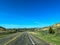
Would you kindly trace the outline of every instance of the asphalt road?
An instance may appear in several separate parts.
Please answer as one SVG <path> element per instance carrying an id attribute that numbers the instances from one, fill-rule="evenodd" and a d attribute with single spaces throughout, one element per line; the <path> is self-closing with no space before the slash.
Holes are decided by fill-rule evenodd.
<path id="1" fill-rule="evenodd" d="M 49 44 L 42 40 L 37 38 L 38 37 L 35 37 L 25 32 L 24 33 L 20 33 L 12 34 L 10 35 L 0 39 L 0 45 L 49 45 Z"/>

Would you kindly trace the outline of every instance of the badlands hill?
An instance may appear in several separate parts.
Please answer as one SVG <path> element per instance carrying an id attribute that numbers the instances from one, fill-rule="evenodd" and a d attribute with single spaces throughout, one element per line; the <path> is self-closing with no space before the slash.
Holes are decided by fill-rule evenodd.
<path id="1" fill-rule="evenodd" d="M 52 27 L 52 29 L 56 30 L 60 30 L 60 23 L 55 23 L 57 24 L 53 24 L 53 25 L 41 28 L 39 29 L 44 30 L 49 30 L 50 27 Z"/>

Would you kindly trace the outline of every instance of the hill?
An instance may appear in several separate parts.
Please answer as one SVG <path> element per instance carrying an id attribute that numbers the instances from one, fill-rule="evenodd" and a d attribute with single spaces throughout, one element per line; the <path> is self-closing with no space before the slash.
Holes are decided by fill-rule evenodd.
<path id="1" fill-rule="evenodd" d="M 0 27 L 0 31 L 5 31 L 7 29 L 1 26 Z"/>
<path id="2" fill-rule="evenodd" d="M 49 30 L 50 27 L 54 30 L 56 31 L 56 29 L 59 33 L 60 31 L 60 23 L 55 23 L 57 24 L 54 24 L 50 26 L 40 28 L 34 30 L 40 31 L 44 31 Z"/>

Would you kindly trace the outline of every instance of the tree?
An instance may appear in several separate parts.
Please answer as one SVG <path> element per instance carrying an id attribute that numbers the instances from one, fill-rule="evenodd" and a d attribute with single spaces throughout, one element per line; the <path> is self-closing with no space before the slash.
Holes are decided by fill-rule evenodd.
<path id="1" fill-rule="evenodd" d="M 56 33 L 55 32 L 52 28 L 51 26 L 49 29 L 49 33 L 52 34 Z"/>

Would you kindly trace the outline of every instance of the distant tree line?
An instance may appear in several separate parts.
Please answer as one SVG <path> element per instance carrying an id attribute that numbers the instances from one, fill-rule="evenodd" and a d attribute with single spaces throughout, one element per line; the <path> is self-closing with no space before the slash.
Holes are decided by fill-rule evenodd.
<path id="1" fill-rule="evenodd" d="M 15 30 L 16 32 L 20 32 L 29 31 L 34 31 L 36 29 L 34 28 L 15 28 L 11 29 L 6 29 L 8 30 L 12 30 L 10 31 Z"/>

